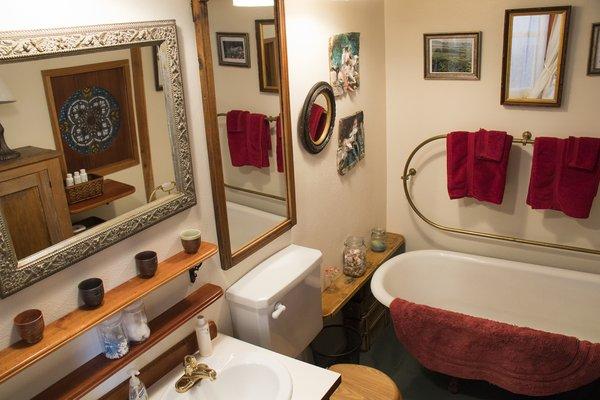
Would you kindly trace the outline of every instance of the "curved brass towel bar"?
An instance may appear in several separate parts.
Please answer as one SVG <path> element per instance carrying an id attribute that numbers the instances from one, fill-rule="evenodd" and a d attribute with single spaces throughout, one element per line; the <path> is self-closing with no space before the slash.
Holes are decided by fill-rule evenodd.
<path id="1" fill-rule="evenodd" d="M 426 217 L 416 206 L 411 196 L 408 186 L 408 181 L 417 174 L 417 170 L 410 167 L 411 162 L 418 151 L 428 144 L 437 140 L 445 139 L 447 135 L 436 135 L 420 143 L 412 152 L 409 156 L 404 167 L 403 176 L 402 176 L 404 192 L 410 206 L 417 216 L 433 227 L 443 231 L 459 234 L 511 242 L 544 247 L 577 252 L 600 255 L 600 250 L 579 247 L 541 241 L 537 241 L 521 238 L 463 229 L 446 226 L 433 221 Z M 513 144 L 520 144 L 524 146 L 529 144 L 533 144 L 532 135 L 529 131 L 523 133 L 522 139 L 513 139 Z"/>

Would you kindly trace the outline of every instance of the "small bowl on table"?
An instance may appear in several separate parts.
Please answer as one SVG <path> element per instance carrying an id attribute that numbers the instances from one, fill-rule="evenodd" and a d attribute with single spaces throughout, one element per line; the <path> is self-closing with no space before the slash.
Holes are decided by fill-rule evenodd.
<path id="1" fill-rule="evenodd" d="M 103 281 L 99 278 L 91 278 L 83 281 L 79 283 L 78 287 L 81 298 L 86 306 L 89 308 L 95 308 L 101 305 L 103 301 L 104 296 L 104 292 Z"/>
<path id="2" fill-rule="evenodd" d="M 136 265 L 138 269 L 140 277 L 146 279 L 151 278 L 155 275 L 158 266 L 157 253 L 153 251 L 144 251 L 135 255 L 135 259 Z"/>
<path id="3" fill-rule="evenodd" d="M 34 344 L 40 342 L 43 337 L 43 333 L 45 326 L 42 312 L 37 309 L 29 309 L 18 314 L 13 321 L 23 341 L 29 344 Z"/>
<path id="4" fill-rule="evenodd" d="M 200 248 L 201 242 L 201 231 L 197 229 L 188 229 L 180 233 L 181 242 L 185 253 L 190 254 L 196 254 Z"/>

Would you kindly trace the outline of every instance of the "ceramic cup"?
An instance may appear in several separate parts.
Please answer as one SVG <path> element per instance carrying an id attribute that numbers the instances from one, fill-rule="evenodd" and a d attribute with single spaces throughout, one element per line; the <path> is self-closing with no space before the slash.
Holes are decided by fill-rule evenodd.
<path id="1" fill-rule="evenodd" d="M 184 231 L 180 233 L 181 242 L 184 249 L 185 253 L 189 254 L 193 254 L 197 253 L 200 247 L 201 241 L 201 234 L 200 230 L 196 229 L 189 229 Z"/>
<path id="2" fill-rule="evenodd" d="M 144 251 L 135 255 L 135 259 L 136 265 L 138 269 L 140 277 L 145 279 L 150 278 L 154 276 L 156 272 L 158 264 L 157 257 L 157 253 L 153 251 Z"/>
<path id="3" fill-rule="evenodd" d="M 42 312 L 36 309 L 30 309 L 18 314 L 14 319 L 14 324 L 17 328 L 22 339 L 29 344 L 34 344 L 40 342 L 43 337 L 44 326 L 45 328 Z"/>
<path id="4" fill-rule="evenodd" d="M 98 278 L 91 278 L 83 281 L 79 283 L 78 287 L 80 295 L 85 305 L 91 308 L 97 307 L 101 305 L 103 301 L 104 293 L 103 281 Z"/>

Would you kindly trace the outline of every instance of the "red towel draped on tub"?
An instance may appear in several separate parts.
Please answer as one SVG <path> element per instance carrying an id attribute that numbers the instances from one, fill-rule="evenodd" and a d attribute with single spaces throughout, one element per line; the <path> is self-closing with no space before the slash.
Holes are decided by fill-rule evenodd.
<path id="1" fill-rule="evenodd" d="M 468 132 L 452 132 L 447 137 L 447 180 L 448 192 L 451 199 L 457 199 L 465 197 L 472 197 L 478 200 L 498 204 L 502 203 L 506 180 L 507 169 L 512 140 L 512 136 L 506 134 L 506 132 L 488 131 L 482 129 L 476 133 Z"/>
<path id="2" fill-rule="evenodd" d="M 600 138 L 578 138 L 572 137 L 565 139 L 546 137 L 540 137 L 535 139 L 531 173 L 527 203 L 534 209 L 551 209 L 564 212 L 568 216 L 575 218 L 588 218 L 600 183 Z"/>
<path id="3" fill-rule="evenodd" d="M 547 396 L 572 390 L 591 383 L 600 377 L 600 345 L 557 334 L 548 333 L 416 304 L 400 299 L 396 299 L 389 305 L 397 337 L 407 350 L 427 368 L 445 374 L 466 379 L 484 380 L 514 393 L 532 396 Z"/>

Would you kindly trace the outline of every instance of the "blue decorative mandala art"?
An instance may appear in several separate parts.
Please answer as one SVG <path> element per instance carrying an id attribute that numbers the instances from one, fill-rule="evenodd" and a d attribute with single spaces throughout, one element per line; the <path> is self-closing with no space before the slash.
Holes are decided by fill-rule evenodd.
<path id="1" fill-rule="evenodd" d="M 120 117 L 120 106 L 112 94 L 104 88 L 94 86 L 75 91 L 62 105 L 59 115 L 59 124 L 62 137 L 71 149 L 81 154 L 92 154 L 101 152 L 109 149 L 118 135 L 121 122 Z"/>

